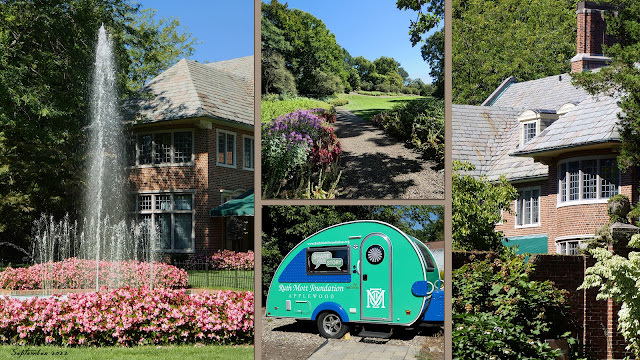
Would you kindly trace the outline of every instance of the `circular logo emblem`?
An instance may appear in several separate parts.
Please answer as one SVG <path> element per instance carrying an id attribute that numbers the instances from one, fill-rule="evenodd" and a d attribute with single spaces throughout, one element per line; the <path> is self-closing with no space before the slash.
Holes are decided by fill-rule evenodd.
<path id="1" fill-rule="evenodd" d="M 366 253 L 366 257 L 368 261 L 372 264 L 378 264 L 383 261 L 384 257 L 384 249 L 379 245 L 372 245 L 367 249 Z"/>

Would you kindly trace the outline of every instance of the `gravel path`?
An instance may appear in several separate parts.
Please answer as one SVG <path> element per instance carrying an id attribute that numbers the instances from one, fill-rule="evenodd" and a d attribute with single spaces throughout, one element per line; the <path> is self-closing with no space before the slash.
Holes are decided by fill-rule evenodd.
<path id="1" fill-rule="evenodd" d="M 306 321 L 296 321 L 292 319 L 283 319 L 265 318 L 263 308 L 262 325 L 262 360 L 299 360 L 308 359 L 318 348 L 324 344 L 327 340 L 319 335 L 314 322 Z M 411 329 L 395 332 L 391 339 L 366 339 L 353 335 L 348 339 L 329 340 L 332 344 L 338 342 L 346 344 L 358 343 L 381 344 L 391 346 L 399 346 L 424 349 L 428 359 L 436 360 L 443 359 L 444 338 L 438 328 L 421 328 L 419 329 Z"/>
<path id="2" fill-rule="evenodd" d="M 342 177 L 339 184 L 342 188 L 340 198 L 435 199 L 444 199 L 444 173 L 434 170 L 435 162 L 422 159 L 421 154 L 416 151 L 409 149 L 379 128 L 344 109 L 338 109 L 337 121 L 334 125 L 335 132 L 341 143 L 343 151 L 342 160 Z"/>

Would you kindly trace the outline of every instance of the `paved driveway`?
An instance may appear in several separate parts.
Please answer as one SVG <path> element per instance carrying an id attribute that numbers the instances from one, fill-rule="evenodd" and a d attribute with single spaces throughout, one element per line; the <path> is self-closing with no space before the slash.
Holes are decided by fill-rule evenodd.
<path id="1" fill-rule="evenodd" d="M 309 360 L 344 359 L 388 359 L 395 360 L 414 359 L 420 350 L 419 346 L 407 346 L 391 345 L 363 342 L 351 342 L 347 340 L 329 340 L 316 350 L 309 358 Z"/>

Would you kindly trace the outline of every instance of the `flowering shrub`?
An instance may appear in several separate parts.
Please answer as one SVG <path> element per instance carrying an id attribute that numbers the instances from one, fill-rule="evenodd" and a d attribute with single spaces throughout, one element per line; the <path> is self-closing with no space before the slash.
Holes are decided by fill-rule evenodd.
<path id="1" fill-rule="evenodd" d="M 316 114 L 321 112 L 324 116 L 331 115 L 322 109 L 309 109 L 286 114 L 263 126 L 262 132 L 263 136 L 262 144 L 264 185 L 263 196 L 268 197 L 276 197 L 282 192 L 285 198 L 293 194 L 293 197 L 306 196 L 303 194 L 325 194 L 327 186 L 331 193 L 327 196 L 332 197 L 339 177 L 336 166 L 331 167 L 332 163 L 337 164 L 341 150 L 339 142 L 332 128 L 323 125 L 323 119 Z M 311 185 L 318 182 L 318 186 Z"/>
<path id="2" fill-rule="evenodd" d="M 47 288 L 56 289 L 75 289 L 91 287 L 95 287 L 96 261 L 74 258 L 70 258 L 60 262 L 51 262 L 39 264 L 26 268 L 8 268 L 0 273 L 0 288 L 15 290 L 31 290 Z M 128 261 L 116 262 L 99 261 L 99 284 L 111 287 L 118 287 L 124 285 L 139 287 L 146 286 L 168 288 L 179 288 L 186 287 L 188 282 L 188 276 L 186 271 L 167 264 L 143 262 L 132 260 Z"/>
<path id="3" fill-rule="evenodd" d="M 319 137 L 314 146 L 310 154 L 310 157 L 313 163 L 315 169 L 323 169 L 333 163 L 337 163 L 342 150 L 339 142 L 332 128 L 327 127 L 323 127 Z"/>
<path id="4" fill-rule="evenodd" d="M 242 252 L 236 252 L 228 250 L 220 250 L 211 255 L 207 255 L 199 254 L 194 256 L 187 261 L 187 264 L 199 264 L 206 263 L 210 265 L 211 269 L 218 270 L 250 270 L 254 269 L 254 251 Z"/>
<path id="5" fill-rule="evenodd" d="M 130 287 L 87 294 L 69 294 L 67 300 L 56 297 L 31 299 L 23 301 L 11 297 L 0 298 L 0 343 L 24 345 L 84 345 L 89 346 L 122 345 L 126 346 L 152 344 L 184 343 L 237 344 L 253 342 L 254 322 L 254 296 L 252 292 L 239 292 L 227 291 L 189 295 L 183 290 L 136 288 Z"/>

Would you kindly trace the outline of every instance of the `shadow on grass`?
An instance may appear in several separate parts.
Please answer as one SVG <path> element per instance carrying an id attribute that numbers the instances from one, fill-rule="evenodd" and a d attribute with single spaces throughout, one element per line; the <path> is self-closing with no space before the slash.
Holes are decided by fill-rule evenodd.
<path id="1" fill-rule="evenodd" d="M 372 118 L 371 117 L 379 113 L 384 111 L 388 111 L 388 109 L 374 108 L 370 109 L 356 110 L 351 111 L 355 115 L 356 115 L 361 118 L 368 121 Z"/>

